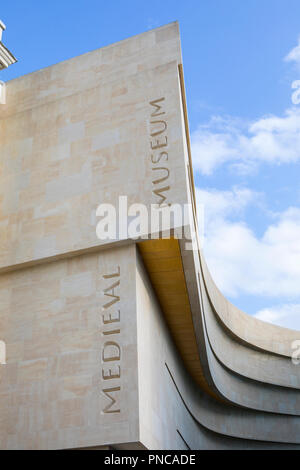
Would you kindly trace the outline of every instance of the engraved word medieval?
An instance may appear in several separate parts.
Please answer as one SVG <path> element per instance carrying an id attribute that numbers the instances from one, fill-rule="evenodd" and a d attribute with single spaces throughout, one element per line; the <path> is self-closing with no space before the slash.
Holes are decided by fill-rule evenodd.
<path id="1" fill-rule="evenodd" d="M 103 279 L 107 286 L 103 289 L 104 302 L 102 306 L 102 333 L 104 340 L 102 351 L 102 393 L 105 398 L 105 404 L 101 412 L 105 414 L 120 413 L 119 395 L 121 390 L 120 377 L 121 379 L 121 359 L 120 332 L 120 287 L 120 268 L 119 265 L 113 273 L 103 275 Z"/>

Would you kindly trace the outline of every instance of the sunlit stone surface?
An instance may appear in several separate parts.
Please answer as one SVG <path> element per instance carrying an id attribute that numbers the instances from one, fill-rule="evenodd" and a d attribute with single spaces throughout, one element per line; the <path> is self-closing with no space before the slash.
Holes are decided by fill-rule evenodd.
<path id="1" fill-rule="evenodd" d="M 173 23 L 6 83 L 6 103 L 0 106 L 0 338 L 5 347 L 6 361 L 0 361 L 0 449 L 69 449 L 73 448 L 196 449 L 297 448 L 300 442 L 300 367 L 292 362 L 292 343 L 300 338 L 300 333 L 269 325 L 249 317 L 229 303 L 216 288 L 203 259 L 197 237 L 193 235 L 193 250 L 189 249 L 186 239 L 130 239 L 126 233 L 107 240 L 96 238 L 97 208 L 102 202 L 118 208 L 119 196 L 127 196 L 128 204 L 143 203 L 149 211 L 151 205 L 190 204 L 189 219 L 184 221 L 186 237 L 196 226 L 193 180 L 178 24 Z"/>

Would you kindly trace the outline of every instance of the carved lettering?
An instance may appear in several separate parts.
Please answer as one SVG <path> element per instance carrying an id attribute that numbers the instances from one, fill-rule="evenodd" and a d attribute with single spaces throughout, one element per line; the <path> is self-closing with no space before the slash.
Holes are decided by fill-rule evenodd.
<path id="1" fill-rule="evenodd" d="M 116 387 L 105 389 L 102 390 L 104 394 L 110 401 L 110 403 L 103 409 L 103 413 L 120 413 L 120 409 L 111 409 L 114 405 L 116 403 L 116 399 L 111 395 L 111 393 L 120 391 L 121 389 L 121 387 L 119 386 L 117 387 Z"/>
<path id="2" fill-rule="evenodd" d="M 153 184 L 157 184 L 162 182 L 169 178 L 169 176 L 170 172 L 168 168 L 160 167 L 156 167 L 152 168 L 153 171 L 164 170 L 167 172 L 166 176 L 163 177 L 159 179 L 155 180 L 153 180 Z"/>
<path id="3" fill-rule="evenodd" d="M 117 311 L 117 316 L 116 318 L 112 317 L 112 313 L 107 313 L 108 317 L 107 318 L 105 314 L 103 314 L 102 317 L 103 324 L 108 324 L 118 322 L 120 322 L 120 310 Z"/>
<path id="4" fill-rule="evenodd" d="M 151 133 L 151 137 L 155 137 L 161 134 L 166 131 L 167 127 L 167 123 L 165 121 L 161 120 L 157 121 L 152 121 L 149 123 L 155 127 L 155 128 L 157 127 L 156 124 L 163 124 L 162 128 L 160 130 Z"/>
<path id="5" fill-rule="evenodd" d="M 150 105 L 156 108 L 156 109 L 151 115 L 151 117 L 155 117 L 166 114 L 163 112 L 159 113 L 159 112 L 162 107 L 156 103 L 159 103 L 165 100 L 165 98 L 163 97 L 161 98 L 156 100 L 150 101 Z"/>
<path id="6" fill-rule="evenodd" d="M 106 372 L 103 368 L 102 371 L 102 376 L 103 380 L 107 380 L 111 379 L 120 378 L 121 374 L 120 366 L 116 366 L 116 367 L 118 370 L 118 372 L 114 374 L 112 369 L 110 367 Z"/>
<path id="7" fill-rule="evenodd" d="M 119 361 L 121 357 L 121 353 L 120 346 L 115 342 L 111 341 L 107 341 L 104 345 L 102 352 L 102 358 L 103 362 L 115 361 Z"/>
<path id="8" fill-rule="evenodd" d="M 103 326 L 102 331 L 103 338 L 111 337 L 110 341 L 105 341 L 102 348 L 102 379 L 106 385 L 102 388 L 102 392 L 105 397 L 111 401 L 102 408 L 102 413 L 108 414 L 113 413 L 120 413 L 121 409 L 119 403 L 120 397 L 118 392 L 121 392 L 121 386 L 118 382 L 121 378 L 121 352 L 120 339 L 121 329 L 119 326 L 121 315 L 120 309 L 115 307 L 120 306 L 120 266 L 115 271 L 111 273 L 103 275 L 103 279 L 110 284 L 103 289 L 104 302 L 102 308 L 103 312 L 102 317 L 102 322 Z M 110 389 L 105 387 L 112 380 Z M 114 324 L 108 330 L 110 324 Z"/>
<path id="9" fill-rule="evenodd" d="M 153 187 L 152 192 L 159 206 L 166 205 L 171 205 L 167 200 L 170 184 L 165 184 L 161 187 L 161 183 L 168 182 L 170 175 L 170 171 L 168 167 L 155 166 L 161 161 L 167 162 L 169 158 L 167 150 L 156 152 L 161 149 L 168 147 L 168 137 L 166 133 L 168 127 L 166 119 L 162 120 L 154 120 L 150 119 L 150 137 L 151 161 L 154 166 L 152 168 L 153 171 L 159 171 L 165 173 L 162 177 L 153 179 L 152 182 Z M 149 102 L 151 106 L 155 108 L 155 110 L 152 109 L 151 118 L 167 114 L 163 107 L 165 98 L 163 97 Z"/>
<path id="10" fill-rule="evenodd" d="M 153 155 L 152 153 L 151 158 L 151 160 L 153 164 L 159 163 L 162 158 L 165 158 L 166 161 L 168 161 L 168 153 L 164 151 L 162 153 L 161 151 L 159 155 Z"/>
<path id="11" fill-rule="evenodd" d="M 107 279 L 115 277 L 120 277 L 120 267 L 116 268 L 118 269 L 116 273 L 115 273 L 104 275 L 103 276 L 104 279 Z"/>
<path id="12" fill-rule="evenodd" d="M 162 188 L 158 189 L 154 189 L 153 192 L 156 196 L 160 197 L 159 206 L 160 206 L 166 201 L 167 197 L 161 193 L 165 191 L 169 191 L 170 190 L 170 186 L 169 186 Z"/>
<path id="13" fill-rule="evenodd" d="M 156 140 L 154 144 L 151 140 L 151 149 L 154 150 L 162 148 L 167 146 L 168 144 L 167 136 L 164 136 L 165 141 L 162 141 Z"/>
<path id="14" fill-rule="evenodd" d="M 120 297 L 114 293 L 114 289 L 120 285 L 120 281 L 116 281 L 114 284 L 104 290 L 104 295 L 114 298 L 112 300 L 106 304 L 104 306 L 105 309 L 111 306 L 115 303 L 120 301 Z M 109 293 L 110 292 L 112 293 Z"/>
<path id="15" fill-rule="evenodd" d="M 120 329 L 116 329 L 116 330 L 107 331 L 103 331 L 103 335 L 119 334 L 120 333 Z"/>

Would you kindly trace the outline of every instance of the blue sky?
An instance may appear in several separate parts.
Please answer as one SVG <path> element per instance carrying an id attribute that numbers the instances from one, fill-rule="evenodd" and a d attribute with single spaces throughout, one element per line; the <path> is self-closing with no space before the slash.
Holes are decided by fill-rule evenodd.
<path id="1" fill-rule="evenodd" d="M 7 26 L 3 39 L 20 61 L 1 73 L 1 80 L 8 80 L 111 43 L 176 20 L 180 23 L 195 176 L 199 206 L 204 203 L 205 219 L 205 251 L 209 266 L 220 288 L 234 303 L 245 311 L 260 318 L 300 330 L 300 105 L 293 104 L 291 100 L 293 82 L 300 79 L 300 47 L 297 49 L 300 32 L 300 0 L 235 0 L 137 1 L 53 0 L 49 2 L 15 0 L 1 5 L 0 16 Z"/>

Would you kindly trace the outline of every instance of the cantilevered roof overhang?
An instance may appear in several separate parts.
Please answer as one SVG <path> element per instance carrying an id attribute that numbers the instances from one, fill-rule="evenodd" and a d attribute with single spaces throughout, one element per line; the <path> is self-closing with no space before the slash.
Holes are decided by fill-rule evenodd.
<path id="1" fill-rule="evenodd" d="M 299 332 L 263 322 L 244 313 L 229 302 L 222 294 L 214 283 L 204 259 L 197 230 L 197 218 L 185 94 L 182 68 L 179 66 L 183 115 L 185 122 L 186 143 L 189 165 L 189 175 L 188 188 L 193 209 L 190 223 L 194 233 L 193 250 L 185 249 L 185 241 L 174 238 L 142 241 L 138 243 L 138 248 L 156 294 L 166 321 L 175 343 L 187 370 L 197 386 L 213 398 L 223 409 L 225 414 L 241 410 L 266 420 L 266 426 L 263 432 L 264 440 L 299 442 L 299 431 L 295 437 L 279 435 L 270 437 L 268 433 L 276 421 L 280 423 L 287 419 L 287 429 L 292 429 L 294 421 L 300 414 L 300 378 L 292 359 L 292 346 L 299 336 Z M 193 416 L 201 422 L 201 417 L 188 406 Z M 181 393 L 185 394 L 181 385 L 174 379 Z M 258 439 L 257 428 L 253 438 Z M 248 419 L 244 417 L 246 423 Z"/>

